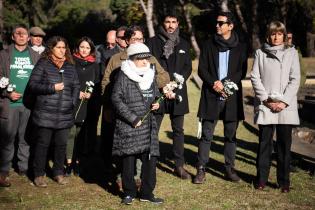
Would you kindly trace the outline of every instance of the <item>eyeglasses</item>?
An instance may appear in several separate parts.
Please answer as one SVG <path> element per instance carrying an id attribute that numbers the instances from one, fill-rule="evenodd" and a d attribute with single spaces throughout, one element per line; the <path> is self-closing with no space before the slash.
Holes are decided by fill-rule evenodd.
<path id="1" fill-rule="evenodd" d="M 124 39 L 124 36 L 116 36 L 116 38 L 120 39 Z"/>
<path id="2" fill-rule="evenodd" d="M 130 38 L 130 41 L 136 42 L 136 41 L 140 42 L 144 42 L 146 40 L 143 38 Z"/>
<path id="3" fill-rule="evenodd" d="M 217 20 L 216 25 L 219 25 L 219 27 L 222 27 L 222 25 L 227 24 L 229 24 L 229 22 L 222 21 L 218 21 Z"/>

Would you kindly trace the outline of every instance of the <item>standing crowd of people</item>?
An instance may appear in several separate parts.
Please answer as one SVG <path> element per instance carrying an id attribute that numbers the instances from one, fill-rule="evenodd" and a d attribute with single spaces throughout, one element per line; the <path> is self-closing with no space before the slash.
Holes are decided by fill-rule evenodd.
<path id="1" fill-rule="evenodd" d="M 0 88 L 0 187 L 10 187 L 9 172 L 16 152 L 16 169 L 19 175 L 28 175 L 37 187 L 47 187 L 47 162 L 52 159 L 52 177 L 60 186 L 68 183 L 67 175 L 80 175 L 80 162 L 83 155 L 95 152 L 88 144 L 96 139 L 98 120 L 101 113 L 101 151 L 106 169 L 117 176 L 117 184 L 124 192 L 122 203 L 128 205 L 138 196 L 141 201 L 162 204 L 164 200 L 153 195 L 156 183 L 156 166 L 160 153 L 158 135 L 164 115 L 168 114 L 171 122 L 174 164 L 174 172 L 180 179 L 191 179 L 191 175 L 185 168 L 184 141 L 184 116 L 189 112 L 186 82 L 192 73 L 192 63 L 189 43 L 180 36 L 178 16 L 170 13 L 164 17 L 155 37 L 145 39 L 142 27 L 134 25 L 108 31 L 105 44 L 96 46 L 88 36 L 80 38 L 71 54 L 67 40 L 59 36 L 53 36 L 43 45 L 43 39 L 47 34 L 39 27 L 28 28 L 22 25 L 16 26 L 12 32 L 12 45 L 0 52 L 0 78 L 9 78 L 9 83 Z M 259 127 L 259 144 L 256 163 L 257 171 L 256 189 L 263 190 L 268 181 L 273 145 L 273 136 L 275 129 L 277 134 L 277 182 L 282 192 L 290 192 L 290 151 L 292 140 L 292 127 L 300 123 L 297 108 L 297 93 L 300 82 L 300 65 L 297 50 L 290 44 L 284 24 L 278 21 L 273 21 L 268 25 L 265 44 L 255 52 L 254 62 L 251 74 L 251 79 L 255 95 L 254 111 L 255 121 Z M 241 80 L 245 78 L 247 71 L 247 47 L 235 32 L 236 20 L 231 12 L 219 12 L 216 21 L 216 33 L 207 40 L 203 42 L 199 61 L 198 74 L 203 82 L 197 116 L 200 120 L 201 132 L 197 155 L 196 174 L 192 180 L 194 184 L 202 184 L 206 179 L 206 168 L 214 132 L 218 120 L 222 120 L 224 127 L 224 161 L 226 179 L 235 182 L 240 181 L 235 164 L 237 139 L 236 134 L 239 122 L 244 119 L 242 88 Z M 176 80 L 176 74 L 184 78 L 180 88 L 170 90 L 169 85 Z"/>

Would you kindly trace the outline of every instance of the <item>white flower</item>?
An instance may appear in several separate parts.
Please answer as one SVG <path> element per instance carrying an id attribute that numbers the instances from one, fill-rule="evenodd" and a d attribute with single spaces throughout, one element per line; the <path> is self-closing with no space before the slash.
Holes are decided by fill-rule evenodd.
<path id="1" fill-rule="evenodd" d="M 0 88 L 6 88 L 9 84 L 9 79 L 5 77 L 2 77 L 0 80 Z"/>
<path id="2" fill-rule="evenodd" d="M 95 85 L 94 84 L 92 81 L 86 81 L 86 83 L 87 87 L 91 87 Z"/>
<path id="3" fill-rule="evenodd" d="M 92 93 L 93 92 L 93 88 L 92 87 L 88 87 L 87 90 L 88 93 Z"/>
<path id="4" fill-rule="evenodd" d="M 12 92 L 16 89 L 16 85 L 14 84 L 9 84 L 7 88 L 7 92 Z"/>
<path id="5" fill-rule="evenodd" d="M 177 100 L 180 102 L 182 102 L 182 96 L 181 95 L 177 95 Z"/>
<path id="6" fill-rule="evenodd" d="M 229 80 L 225 80 L 223 84 L 224 88 L 224 91 L 227 96 L 230 96 L 234 94 L 234 92 L 238 90 L 238 86 L 233 82 Z"/>
<path id="7" fill-rule="evenodd" d="M 184 77 L 182 75 L 175 73 L 173 75 L 175 79 L 175 82 L 178 83 L 180 84 L 178 85 L 183 85 L 185 81 Z"/>

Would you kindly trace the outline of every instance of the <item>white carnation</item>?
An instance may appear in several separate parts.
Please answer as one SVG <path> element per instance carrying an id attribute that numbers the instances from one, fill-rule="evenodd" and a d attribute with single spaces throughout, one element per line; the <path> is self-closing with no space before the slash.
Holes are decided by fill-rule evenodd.
<path id="1" fill-rule="evenodd" d="M 2 77 L 0 80 L 0 88 L 6 88 L 9 84 L 9 79 L 5 77 Z"/>

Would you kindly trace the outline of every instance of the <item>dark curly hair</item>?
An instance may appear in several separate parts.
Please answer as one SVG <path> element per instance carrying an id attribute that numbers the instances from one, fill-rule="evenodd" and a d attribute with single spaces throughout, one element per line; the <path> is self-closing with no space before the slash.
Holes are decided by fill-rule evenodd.
<path id="1" fill-rule="evenodd" d="M 65 43 L 66 51 L 65 55 L 66 59 L 66 61 L 72 64 L 74 64 L 74 63 L 68 43 L 66 39 L 60 36 L 52 36 L 47 42 L 45 51 L 42 53 L 41 57 L 43 58 L 50 59 L 52 55 L 52 51 L 55 46 L 56 46 L 59 41 L 60 43 L 60 41 Z"/>

